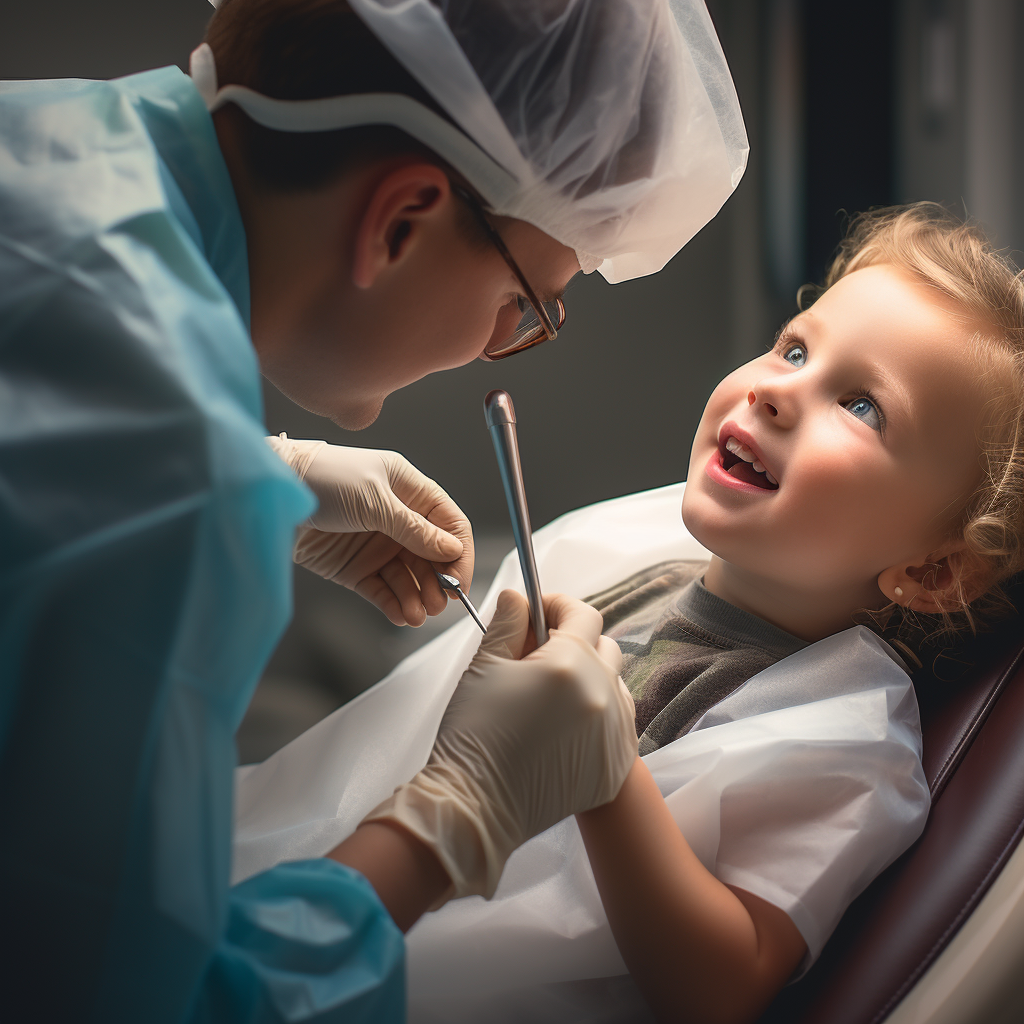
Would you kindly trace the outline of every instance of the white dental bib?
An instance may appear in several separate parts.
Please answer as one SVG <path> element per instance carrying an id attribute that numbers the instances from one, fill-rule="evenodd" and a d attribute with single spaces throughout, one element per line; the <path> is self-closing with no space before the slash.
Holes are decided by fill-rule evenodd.
<path id="1" fill-rule="evenodd" d="M 689 734 L 645 757 L 678 825 L 701 861 L 723 881 L 748 890 L 788 912 L 809 946 L 802 970 L 815 959 L 851 900 L 921 834 L 930 803 L 921 763 L 921 735 L 916 697 L 902 663 L 889 646 L 861 626 L 816 643 L 757 674 L 704 715 Z M 493 900 L 467 897 L 426 916 L 408 935 L 410 1022 L 588 1022 L 650 1019 L 612 937 L 574 818 L 565 820 L 513 853 Z M 424 765 L 449 697 L 479 643 L 479 631 L 468 618 L 402 662 L 390 675 L 261 764 L 237 770 L 234 882 L 282 861 L 321 856 L 353 831 L 362 817 Z M 680 517 L 683 483 L 597 504 L 563 516 L 535 534 L 534 545 L 544 590 L 584 597 L 666 558 L 706 558 L 709 554 L 685 531 Z M 514 551 L 503 563 L 479 611 L 488 620 L 500 589 L 523 587 Z"/>

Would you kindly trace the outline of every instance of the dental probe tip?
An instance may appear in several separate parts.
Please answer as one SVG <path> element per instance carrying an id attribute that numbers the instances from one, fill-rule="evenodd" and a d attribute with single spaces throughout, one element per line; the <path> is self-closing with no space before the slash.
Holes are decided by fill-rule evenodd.
<path id="1" fill-rule="evenodd" d="M 444 589 L 454 591 L 482 632 L 486 636 L 487 630 L 475 607 L 463 591 L 457 578 L 448 574 L 444 574 L 435 569 L 435 574 Z"/>

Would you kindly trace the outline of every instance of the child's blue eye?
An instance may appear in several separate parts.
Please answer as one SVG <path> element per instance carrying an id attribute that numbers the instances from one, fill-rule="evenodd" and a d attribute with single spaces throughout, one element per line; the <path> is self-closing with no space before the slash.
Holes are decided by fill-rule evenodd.
<path id="1" fill-rule="evenodd" d="M 807 353 L 803 346 L 799 345 L 793 345 L 783 354 L 783 358 L 794 366 L 801 367 L 806 363 L 807 357 Z"/>
<path id="2" fill-rule="evenodd" d="M 875 404 L 868 397 L 861 396 L 844 403 L 844 407 L 854 415 L 861 419 L 875 430 L 881 431 L 881 416 Z"/>

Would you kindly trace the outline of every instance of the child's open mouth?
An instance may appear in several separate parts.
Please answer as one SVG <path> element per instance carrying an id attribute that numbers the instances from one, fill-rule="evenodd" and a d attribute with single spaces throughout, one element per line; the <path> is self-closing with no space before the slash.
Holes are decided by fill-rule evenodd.
<path id="1" fill-rule="evenodd" d="M 721 467 L 731 476 L 750 485 L 769 490 L 778 490 L 778 482 L 767 470 L 751 450 L 733 436 L 728 436 L 720 448 Z"/>

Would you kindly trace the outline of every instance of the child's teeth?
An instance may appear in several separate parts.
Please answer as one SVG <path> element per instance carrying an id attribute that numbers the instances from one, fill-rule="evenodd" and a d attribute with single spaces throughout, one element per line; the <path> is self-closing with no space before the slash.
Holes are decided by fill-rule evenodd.
<path id="1" fill-rule="evenodd" d="M 763 464 L 756 457 L 753 452 L 734 437 L 730 436 L 725 443 L 726 450 L 742 459 L 751 465 L 756 472 L 765 474 L 767 480 L 773 485 L 777 486 L 777 480 L 768 472 Z"/>
<path id="2" fill-rule="evenodd" d="M 751 450 L 741 443 L 737 438 L 730 436 L 725 443 L 726 450 L 749 463 L 756 472 L 764 474 L 768 482 L 775 487 L 779 482 L 768 472 L 763 464 L 756 457 Z"/>
<path id="3" fill-rule="evenodd" d="M 725 446 L 728 451 L 749 463 L 754 461 L 755 457 L 751 451 L 734 437 L 729 436 Z"/>

